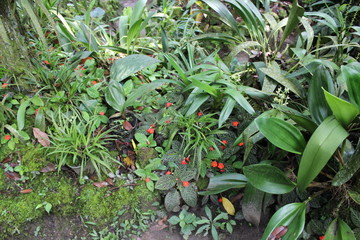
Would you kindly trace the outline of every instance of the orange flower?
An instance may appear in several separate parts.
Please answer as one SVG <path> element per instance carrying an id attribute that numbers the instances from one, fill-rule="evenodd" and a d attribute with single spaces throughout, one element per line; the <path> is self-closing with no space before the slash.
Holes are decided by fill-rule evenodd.
<path id="1" fill-rule="evenodd" d="M 244 145 L 243 141 L 242 143 L 241 141 L 238 145 L 239 147 L 240 145 L 240 147 Z"/>
<path id="2" fill-rule="evenodd" d="M 43 62 L 48 65 L 50 65 L 49 61 L 45 60 Z"/>
<path id="3" fill-rule="evenodd" d="M 218 163 L 218 166 L 216 166 L 220 169 L 224 169 L 224 164 L 222 163 Z"/>
<path id="4" fill-rule="evenodd" d="M 169 175 L 173 172 L 169 171 L 168 171 L 164 174 L 167 175 Z"/>
<path id="5" fill-rule="evenodd" d="M 218 162 L 214 161 L 212 161 L 211 166 L 213 167 L 217 167 L 218 166 Z"/>
<path id="6" fill-rule="evenodd" d="M 166 105 L 166 109 L 167 108 L 171 106 L 172 105 L 174 104 L 169 102 L 167 103 L 166 103 L 165 107 Z"/>
<path id="7" fill-rule="evenodd" d="M 221 148 L 223 151 L 226 147 L 222 145 Z"/>
<path id="8" fill-rule="evenodd" d="M 102 112 L 99 112 L 99 115 L 104 115 L 106 113 Z"/>
<path id="9" fill-rule="evenodd" d="M 227 140 L 223 140 L 221 141 L 223 144 L 227 144 L 228 143 Z"/>
<path id="10" fill-rule="evenodd" d="M 189 182 L 187 181 L 183 181 L 182 184 L 184 187 L 188 187 L 189 186 Z"/>
<path id="11" fill-rule="evenodd" d="M 188 161 L 189 162 L 190 162 L 190 158 L 188 157 L 187 156 L 184 160 Z"/>
<path id="12" fill-rule="evenodd" d="M 151 128 L 155 128 L 155 124 L 153 124 L 152 123 Z"/>
<path id="13" fill-rule="evenodd" d="M 151 181 L 150 178 L 145 178 L 147 179 L 144 181 L 149 182 Z"/>
<path id="14" fill-rule="evenodd" d="M 232 126 L 236 127 L 240 124 L 239 123 L 238 121 L 235 121 L 231 123 L 232 125 Z"/>
<path id="15" fill-rule="evenodd" d="M 184 165 L 188 164 L 184 159 L 183 161 L 182 159 L 181 164 Z"/>
<path id="16" fill-rule="evenodd" d="M 93 82 L 92 80 L 92 85 L 96 85 L 97 83 L 98 82 L 94 80 Z"/>
<path id="17" fill-rule="evenodd" d="M 222 197 L 219 197 L 218 200 L 218 202 L 222 203 L 223 201 Z"/>
<path id="18" fill-rule="evenodd" d="M 171 121 L 170 120 L 166 120 L 165 123 L 169 124 Z"/>
<path id="19" fill-rule="evenodd" d="M 2 86 L 2 88 L 6 88 L 7 87 L 7 83 L 3 83 Z"/>
<path id="20" fill-rule="evenodd" d="M 202 112 L 198 112 L 197 115 L 198 117 L 199 115 L 199 117 L 203 115 L 203 113 Z"/>
<path id="21" fill-rule="evenodd" d="M 11 136 L 9 135 L 5 135 L 4 139 L 8 141 L 9 140 L 11 139 Z"/>
<path id="22" fill-rule="evenodd" d="M 150 128 L 145 131 L 148 132 L 150 134 L 152 134 L 156 131 L 152 128 Z"/>
<path id="23" fill-rule="evenodd" d="M 37 114 L 39 110 L 40 109 L 36 109 L 34 115 L 38 115 Z"/>
<path id="24" fill-rule="evenodd" d="M 213 147 L 209 147 L 210 152 L 211 151 L 214 151 L 214 148 Z"/>
<path id="25" fill-rule="evenodd" d="M 325 238 L 325 236 L 321 236 L 320 235 L 319 240 L 324 240 Z"/>

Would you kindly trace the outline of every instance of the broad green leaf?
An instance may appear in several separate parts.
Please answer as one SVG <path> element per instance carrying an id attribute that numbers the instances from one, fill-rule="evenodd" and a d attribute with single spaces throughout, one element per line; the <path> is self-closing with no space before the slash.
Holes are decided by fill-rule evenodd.
<path id="1" fill-rule="evenodd" d="M 41 98 L 37 95 L 36 95 L 32 97 L 31 100 L 32 103 L 37 106 L 42 107 L 44 106 L 44 103 Z"/>
<path id="2" fill-rule="evenodd" d="M 360 72 L 355 70 L 355 69 L 345 66 L 342 66 L 341 69 L 342 74 L 344 79 L 345 79 L 349 96 L 351 102 L 356 105 L 360 110 Z"/>
<path id="3" fill-rule="evenodd" d="M 275 194 L 282 194 L 287 193 L 293 190 L 296 185 L 286 177 L 286 175 L 279 169 L 273 166 L 265 164 L 253 164 L 243 168 L 244 174 L 247 178 L 250 184 L 256 188 L 264 192 Z"/>
<path id="4" fill-rule="evenodd" d="M 265 240 L 274 239 L 271 235 L 276 228 L 281 226 L 285 226 L 288 228 L 286 234 L 280 239 L 285 240 L 296 240 L 301 234 L 304 228 L 305 223 L 305 219 L 306 203 L 292 203 L 284 206 L 277 211 L 271 218 L 265 230 L 261 240 Z"/>
<path id="5" fill-rule="evenodd" d="M 281 119 L 277 118 L 258 118 L 255 122 L 257 126 L 260 131 L 271 143 L 280 148 L 287 151 L 298 154 L 302 153 L 305 147 L 306 143 L 304 138 L 299 129 L 295 127 L 289 123 Z"/>
<path id="6" fill-rule="evenodd" d="M 164 54 L 165 57 L 172 66 L 176 71 L 179 75 L 182 80 L 183 80 L 186 85 L 190 84 L 190 81 L 188 80 L 184 70 L 182 68 L 177 62 L 177 61 L 172 55 L 168 54 Z"/>
<path id="7" fill-rule="evenodd" d="M 294 121 L 300 126 L 312 133 L 316 130 L 317 126 L 317 124 L 312 121 L 309 117 L 293 109 L 286 106 L 277 104 L 273 104 L 272 106 L 277 109 L 281 111 Z"/>
<path id="8" fill-rule="evenodd" d="M 350 213 L 352 223 L 357 227 L 360 227 L 360 212 L 352 208 L 350 208 L 350 211 L 351 215 Z"/>
<path id="9" fill-rule="evenodd" d="M 222 197 L 222 203 L 224 208 L 229 215 L 235 215 L 235 209 L 234 205 L 230 202 L 230 200 L 224 197 Z"/>
<path id="10" fill-rule="evenodd" d="M 180 188 L 180 191 L 182 199 L 184 200 L 186 204 L 192 207 L 195 207 L 197 204 L 197 193 L 193 186 L 189 186 L 187 187 Z"/>
<path id="11" fill-rule="evenodd" d="M 165 83 L 161 81 L 152 81 L 152 82 L 141 85 L 140 87 L 132 91 L 132 93 L 128 95 L 128 97 L 125 102 L 125 108 L 133 105 L 134 103 L 135 105 L 136 100 L 142 97 L 146 97 L 146 94 L 160 87 Z"/>
<path id="12" fill-rule="evenodd" d="M 135 134 L 134 136 L 136 140 L 140 143 L 147 142 L 148 140 L 148 139 L 145 134 L 141 133 L 135 133 Z"/>
<path id="13" fill-rule="evenodd" d="M 125 107 L 125 94 L 122 86 L 119 82 L 115 81 L 111 81 L 105 91 L 105 98 L 107 103 L 114 109 L 120 112 L 124 111 Z"/>
<path id="14" fill-rule="evenodd" d="M 194 78 L 190 78 L 192 77 L 188 78 L 191 80 L 193 85 L 199 88 L 215 97 L 218 97 L 219 95 L 219 91 L 215 88 L 211 86 L 210 85 L 203 82 L 201 82 L 198 80 Z"/>
<path id="15" fill-rule="evenodd" d="M 255 112 L 255 111 L 250 104 L 246 99 L 241 93 L 240 91 L 237 91 L 233 89 L 228 89 L 224 92 L 229 95 L 243 108 L 250 114 L 254 114 Z"/>
<path id="16" fill-rule="evenodd" d="M 249 183 L 248 183 L 245 188 L 244 193 L 244 197 L 241 202 L 242 211 L 244 216 L 245 220 L 251 223 L 257 227 L 259 226 L 261 219 L 263 204 L 263 202 L 265 194 L 263 191 L 259 190 L 253 186 Z"/>
<path id="17" fill-rule="evenodd" d="M 232 188 L 241 188 L 245 187 L 247 183 L 247 179 L 244 175 L 236 173 L 226 173 L 228 174 L 223 174 L 217 175 L 211 178 L 210 179 L 209 184 L 206 190 L 198 193 L 200 194 L 198 195 L 206 195 L 217 194 L 223 192 Z"/>
<path id="18" fill-rule="evenodd" d="M 238 29 L 237 23 L 233 16 L 226 6 L 221 2 L 217 0 L 204 0 L 205 3 L 210 6 L 213 10 L 219 14 L 221 19 L 225 24 L 229 26 L 235 31 L 239 34 L 240 34 L 239 27 Z"/>
<path id="19" fill-rule="evenodd" d="M 176 209 L 180 204 L 180 195 L 178 191 L 176 190 L 172 190 L 167 193 L 164 200 L 164 204 L 167 211 L 170 212 Z"/>
<path id="20" fill-rule="evenodd" d="M 323 240 L 356 240 L 355 236 L 350 227 L 342 220 L 338 218 L 334 220 L 333 221 L 328 228 L 325 235 L 325 239 Z"/>
<path id="21" fill-rule="evenodd" d="M 131 75 L 136 73 L 143 69 L 159 62 L 159 60 L 150 57 L 145 55 L 137 54 L 133 54 L 135 55 L 130 55 L 124 58 L 116 60 L 114 64 L 112 66 L 110 72 L 110 79 L 119 82 L 123 80 Z"/>
<path id="22" fill-rule="evenodd" d="M 193 101 L 189 107 L 189 108 L 186 113 L 186 116 L 188 116 L 192 114 L 197 111 L 202 104 L 210 97 L 209 95 L 204 93 L 201 93 L 195 96 Z"/>
<path id="23" fill-rule="evenodd" d="M 218 124 L 219 129 L 223 124 L 229 117 L 232 112 L 234 107 L 236 103 L 236 102 L 233 98 L 229 97 L 228 97 L 222 110 L 220 113 Z"/>
<path id="24" fill-rule="evenodd" d="M 18 110 L 17 115 L 17 120 L 18 130 L 22 130 L 24 128 L 25 124 L 25 119 L 26 109 L 29 105 L 30 103 L 30 99 L 29 99 L 25 101 L 21 103 L 21 104 Z"/>
<path id="25" fill-rule="evenodd" d="M 296 0 L 294 1 L 293 2 L 292 7 L 291 7 L 288 19 L 287 24 L 284 30 L 283 35 L 281 40 L 280 45 L 281 46 L 286 38 L 295 30 L 293 29 L 297 29 L 301 18 L 304 14 L 304 8 L 298 5 L 298 1 Z"/>
<path id="26" fill-rule="evenodd" d="M 44 112 L 42 108 L 40 108 L 37 113 L 35 117 L 35 121 L 34 124 L 35 128 L 39 128 L 40 130 L 45 131 L 46 127 L 45 117 Z"/>
<path id="27" fill-rule="evenodd" d="M 357 106 L 353 104 L 339 98 L 331 94 L 324 89 L 323 89 L 325 96 L 326 100 L 337 120 L 341 123 L 343 127 L 347 127 L 355 118 L 359 113 Z"/>
<path id="28" fill-rule="evenodd" d="M 285 77 L 282 73 L 280 69 L 280 68 L 276 62 L 272 62 L 266 67 L 268 68 L 260 68 L 260 70 L 266 74 L 268 76 L 293 92 L 297 95 L 299 96 L 303 96 L 302 95 L 300 88 L 293 82 Z"/>
<path id="29" fill-rule="evenodd" d="M 247 41 L 240 44 L 233 48 L 228 56 L 227 56 L 225 61 L 228 63 L 230 63 L 235 57 L 238 53 L 248 48 L 262 46 L 256 41 Z"/>
<path id="30" fill-rule="evenodd" d="M 326 118 L 332 114 L 331 110 L 329 107 L 322 89 L 323 88 L 333 94 L 334 90 L 333 81 L 329 71 L 324 66 L 320 65 L 315 71 L 310 83 L 308 94 L 308 100 L 309 108 L 312 118 L 318 125 Z"/>
<path id="31" fill-rule="evenodd" d="M 172 175 L 165 175 L 161 177 L 160 178 L 156 183 L 155 185 L 155 189 L 162 190 L 168 190 L 175 186 L 176 182 L 176 180 L 174 176 Z"/>
<path id="32" fill-rule="evenodd" d="M 140 20 L 146 6 L 146 0 L 138 0 L 133 8 L 133 9 L 130 20 L 130 25 L 132 25 L 139 20 Z"/>
<path id="33" fill-rule="evenodd" d="M 146 182 L 146 186 L 152 193 L 154 190 L 154 182 L 152 181 L 148 181 L 150 182 Z"/>
<path id="34" fill-rule="evenodd" d="M 349 134 L 348 133 L 335 118 L 334 116 L 330 116 L 323 121 L 313 134 L 307 144 L 302 157 L 300 163 L 298 174 L 298 180 L 297 184 L 299 189 L 302 191 L 309 185 L 320 172 L 334 153 L 338 147 L 346 138 Z"/>
<path id="35" fill-rule="evenodd" d="M 357 192 L 352 190 L 348 190 L 347 192 L 351 199 L 356 203 L 360 205 L 360 193 Z"/>
<path id="36" fill-rule="evenodd" d="M 332 185 L 335 186 L 339 186 L 349 181 L 360 168 L 360 141 L 359 141 L 356 148 L 355 152 L 351 155 L 351 157 L 346 163 L 336 174 L 332 181 Z"/>

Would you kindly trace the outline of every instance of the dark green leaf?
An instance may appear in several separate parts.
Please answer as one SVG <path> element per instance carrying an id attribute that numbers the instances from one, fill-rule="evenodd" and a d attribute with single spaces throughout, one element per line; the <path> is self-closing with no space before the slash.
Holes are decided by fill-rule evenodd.
<path id="1" fill-rule="evenodd" d="M 197 193 L 193 186 L 187 186 L 189 187 L 184 187 L 180 188 L 181 197 L 182 197 L 186 204 L 192 207 L 195 207 L 197 204 Z"/>
<path id="2" fill-rule="evenodd" d="M 357 227 L 360 227 L 360 212 L 352 208 L 350 208 L 350 211 L 351 215 L 350 213 L 352 223 Z"/>
<path id="3" fill-rule="evenodd" d="M 26 109 L 29 105 L 30 104 L 30 100 L 29 99 L 25 101 L 21 103 L 21 104 L 18 110 L 17 115 L 17 120 L 18 130 L 22 130 L 24 128 L 25 124 L 25 117 Z"/>
<path id="4" fill-rule="evenodd" d="M 115 81 L 111 81 L 105 91 L 105 98 L 107 103 L 114 109 L 120 112 L 121 112 L 124 110 L 125 106 L 125 94 L 122 86 L 119 82 Z"/>
<path id="5" fill-rule="evenodd" d="M 262 208 L 264 196 L 265 193 L 257 189 L 253 186 L 251 184 L 247 184 L 245 188 L 244 197 L 241 203 L 242 211 L 244 216 L 246 220 L 247 221 L 255 225 L 255 226 L 259 226 L 261 220 Z"/>
<path id="6" fill-rule="evenodd" d="M 312 180 L 317 176 L 336 150 L 342 141 L 349 135 L 348 133 L 335 118 L 334 116 L 330 116 L 322 122 L 320 126 L 316 130 L 311 137 L 307 144 L 302 157 L 300 163 L 298 174 L 298 180 L 297 184 L 299 189 L 303 191 Z"/>
<path id="7" fill-rule="evenodd" d="M 253 164 L 243 168 L 244 173 L 250 183 L 256 188 L 264 192 L 275 194 L 282 194 L 287 193 L 293 190 L 296 185 L 286 177 L 284 173 L 279 169 L 273 166 L 265 164 Z"/>
<path id="8" fill-rule="evenodd" d="M 319 125 L 324 119 L 332 114 L 331 110 L 328 105 L 322 88 L 323 88 L 333 94 L 334 90 L 333 81 L 329 71 L 324 66 L 320 65 L 315 71 L 310 83 L 308 94 L 308 100 L 309 108 L 312 118 Z"/>
<path id="9" fill-rule="evenodd" d="M 250 104 L 246 99 L 241 93 L 240 91 L 237 91 L 233 89 L 228 89 L 224 92 L 229 95 L 245 110 L 250 114 L 254 114 L 255 112 L 255 111 Z"/>
<path id="10" fill-rule="evenodd" d="M 355 69 L 345 66 L 342 66 L 341 69 L 343 77 L 346 81 L 347 88 L 350 100 L 353 104 L 357 105 L 357 106 L 360 110 L 360 72 L 355 70 Z"/>
<path id="11" fill-rule="evenodd" d="M 355 236 L 350 227 L 342 220 L 338 218 L 331 223 L 326 232 L 324 240 L 356 240 Z"/>
<path id="12" fill-rule="evenodd" d="M 160 178 L 156 183 L 155 185 L 155 189 L 162 190 L 168 190 L 175 186 L 176 182 L 176 180 L 174 176 L 172 175 L 165 175 L 161 177 Z"/>
<path id="13" fill-rule="evenodd" d="M 277 118 L 258 118 L 255 122 L 257 126 L 260 131 L 271 143 L 280 148 L 287 151 L 298 154 L 302 153 L 305 147 L 306 143 L 304 138 L 299 129 L 295 127 L 289 123 L 281 119 Z"/>
<path id="14" fill-rule="evenodd" d="M 229 117 L 232 112 L 235 105 L 236 101 L 230 97 L 228 97 L 222 110 L 219 117 L 218 125 L 219 129 L 223 124 Z"/>
<path id="15" fill-rule="evenodd" d="M 171 212 L 172 211 L 177 207 L 180 205 L 180 195 L 178 191 L 177 190 L 173 190 L 173 191 L 168 192 L 165 197 L 164 202 L 165 207 L 167 211 Z"/>
<path id="16" fill-rule="evenodd" d="M 139 71 L 146 67 L 148 67 L 159 62 L 159 60 L 150 57 L 145 55 L 135 54 L 134 54 L 121 59 L 115 61 L 115 62 L 111 68 L 110 73 L 110 79 L 119 82 L 133 74 L 134 74 Z"/>
<path id="17" fill-rule="evenodd" d="M 211 178 L 210 179 L 208 187 L 206 191 L 199 192 L 199 195 L 206 195 L 217 194 L 223 192 L 232 188 L 240 188 L 245 187 L 247 183 L 247 179 L 244 175 L 236 173 L 227 173 L 229 174 L 225 174 L 217 175 Z"/>
<path id="18" fill-rule="evenodd" d="M 265 230 L 261 240 L 266 240 L 273 239 L 271 235 L 276 228 L 282 226 L 286 226 L 288 229 L 285 235 L 280 239 L 285 240 L 296 240 L 301 234 L 304 228 L 305 223 L 305 219 L 306 203 L 292 203 L 284 206 L 277 211 L 271 218 Z"/>

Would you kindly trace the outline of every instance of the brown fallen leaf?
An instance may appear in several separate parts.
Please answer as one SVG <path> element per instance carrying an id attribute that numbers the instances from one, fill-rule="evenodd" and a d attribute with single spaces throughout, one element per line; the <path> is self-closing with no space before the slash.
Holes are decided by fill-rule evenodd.
<path id="1" fill-rule="evenodd" d="M 114 185 L 113 180 L 111 178 L 107 178 L 106 181 L 109 185 Z"/>
<path id="2" fill-rule="evenodd" d="M 56 165 L 52 163 L 49 163 L 48 165 L 40 170 L 41 173 L 53 172 L 56 171 Z"/>
<path id="3" fill-rule="evenodd" d="M 105 181 L 101 181 L 103 182 L 94 182 L 93 185 L 100 188 L 103 187 L 105 187 L 109 185 L 109 183 Z"/>
<path id="4" fill-rule="evenodd" d="M 21 194 L 25 194 L 30 193 L 34 190 L 31 189 L 24 189 L 20 191 Z"/>
<path id="5" fill-rule="evenodd" d="M 5 172 L 5 175 L 10 179 L 16 180 L 20 180 L 21 178 L 19 174 L 15 172 Z"/>
<path id="6" fill-rule="evenodd" d="M 51 146 L 50 145 L 50 140 L 47 133 L 43 132 L 39 129 L 37 128 L 33 128 L 33 132 L 34 136 L 42 146 L 47 147 Z"/>
<path id="7" fill-rule="evenodd" d="M 2 160 L 2 163 L 7 163 L 11 161 L 12 160 L 10 156 L 8 156 Z"/>
<path id="8" fill-rule="evenodd" d="M 133 128 L 133 127 L 130 122 L 129 122 L 125 120 L 123 123 L 124 130 L 125 128 L 127 131 L 131 131 Z"/>

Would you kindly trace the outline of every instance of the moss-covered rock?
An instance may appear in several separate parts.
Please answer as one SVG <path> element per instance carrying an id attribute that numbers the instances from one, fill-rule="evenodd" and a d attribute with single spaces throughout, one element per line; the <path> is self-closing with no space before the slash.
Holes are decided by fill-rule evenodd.
<path id="1" fill-rule="evenodd" d="M 30 172 L 35 171 L 39 171 L 49 163 L 46 159 L 46 154 L 44 148 L 39 145 L 37 146 L 26 146 L 22 151 L 21 149 L 22 154 L 21 161 L 21 165 L 25 166 L 28 170 Z"/>

